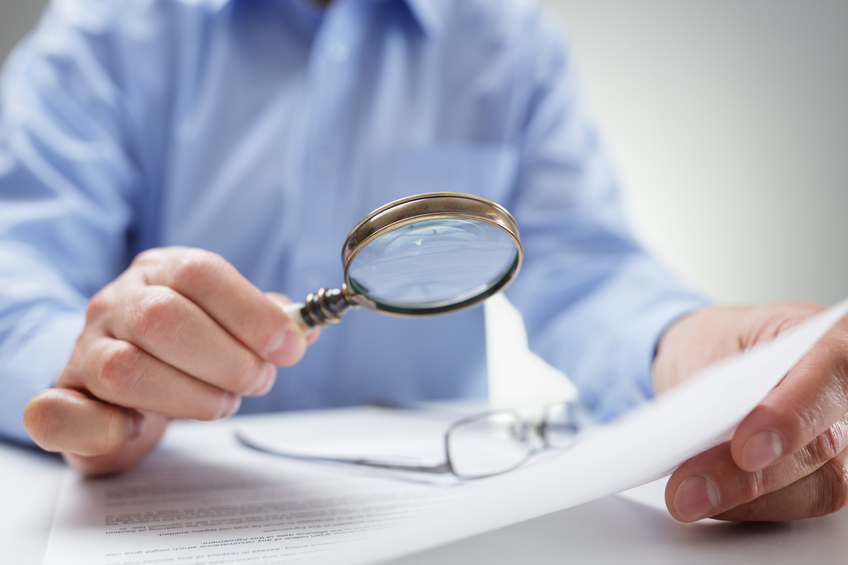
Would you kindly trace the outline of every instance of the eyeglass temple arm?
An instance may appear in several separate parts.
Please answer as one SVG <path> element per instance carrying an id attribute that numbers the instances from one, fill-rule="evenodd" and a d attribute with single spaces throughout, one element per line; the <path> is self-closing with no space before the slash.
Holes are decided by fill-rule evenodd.
<path id="1" fill-rule="evenodd" d="M 452 473 L 452 467 L 448 461 L 435 465 L 415 465 L 392 462 L 387 460 L 361 459 L 353 459 L 335 460 L 337 461 L 354 463 L 354 464 L 387 469 L 411 471 L 437 474 Z"/>
<path id="2" fill-rule="evenodd" d="M 386 460 L 358 458 L 350 458 L 317 456 L 281 451 L 257 444 L 249 438 L 242 434 L 240 430 L 235 430 L 235 437 L 243 445 L 254 450 L 269 454 L 292 459 L 302 460 L 353 464 L 378 468 L 439 474 L 452 473 L 452 467 L 448 461 L 435 465 L 414 465 Z"/>

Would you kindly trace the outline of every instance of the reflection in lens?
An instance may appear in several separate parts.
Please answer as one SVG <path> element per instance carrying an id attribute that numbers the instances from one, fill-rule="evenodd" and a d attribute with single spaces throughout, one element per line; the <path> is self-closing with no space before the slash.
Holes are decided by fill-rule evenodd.
<path id="1" fill-rule="evenodd" d="M 506 472 L 518 466 L 528 458 L 531 452 L 527 426 L 513 414 L 506 412 L 496 412 L 459 423 L 449 431 L 447 445 L 448 457 L 455 475 L 466 478 L 476 478 Z"/>
<path id="2" fill-rule="evenodd" d="M 483 221 L 459 219 L 441 219 L 423 221 L 391 231 L 378 237 L 358 253 L 350 266 L 349 277 L 354 290 L 379 303 L 406 308 L 429 308 L 458 303 L 478 295 L 499 283 L 512 268 L 517 258 L 518 251 L 515 242 L 503 229 Z"/>

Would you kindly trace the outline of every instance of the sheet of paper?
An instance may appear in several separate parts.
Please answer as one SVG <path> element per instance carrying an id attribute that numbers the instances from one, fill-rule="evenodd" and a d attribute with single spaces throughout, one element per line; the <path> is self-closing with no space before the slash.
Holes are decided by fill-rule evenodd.
<path id="1" fill-rule="evenodd" d="M 659 478 L 692 456 L 729 438 L 736 426 L 821 336 L 848 311 L 848 300 L 770 342 L 710 368 L 685 385 L 615 423 L 593 431 L 567 452 L 548 453 L 516 471 L 492 478 L 445 486 L 372 475 L 360 470 L 283 460 L 238 447 L 226 425 L 182 425 L 166 442 L 165 447 L 136 470 L 107 480 L 85 481 L 69 471 L 59 502 L 45 564 L 125 565 L 155 563 L 331 563 L 339 565 L 380 562 L 597 499 Z M 320 422 L 287 417 L 265 419 L 269 435 L 284 438 L 301 430 L 320 428 Z M 425 443 L 438 422 L 434 420 L 419 428 L 416 436 Z M 367 417 L 360 420 L 363 429 L 385 426 Z M 356 412 L 338 415 L 348 418 L 348 432 L 356 426 Z M 340 421 L 324 420 L 329 430 Z"/>
<path id="2" fill-rule="evenodd" d="M 139 467 L 121 476 L 89 481 L 70 471 L 66 473 L 45 563 L 69 565 L 118 565 L 168 563 L 214 564 L 245 563 L 307 563 L 324 553 L 337 556 L 352 545 L 378 543 L 388 530 L 436 512 L 442 512 L 467 495 L 461 490 L 437 487 L 427 484 L 381 479 L 305 463 L 276 460 L 236 445 L 229 426 L 192 424 L 180 426 L 164 448 Z"/>

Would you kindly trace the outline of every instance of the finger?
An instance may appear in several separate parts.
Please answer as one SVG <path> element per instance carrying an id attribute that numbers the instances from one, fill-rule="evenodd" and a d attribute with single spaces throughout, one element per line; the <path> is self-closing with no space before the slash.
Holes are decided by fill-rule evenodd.
<path id="1" fill-rule="evenodd" d="M 154 357 L 185 373 L 221 389 L 247 395 L 260 395 L 269 391 L 276 377 L 276 366 L 265 361 L 227 332 L 194 303 L 172 289 L 162 286 L 142 286 L 125 290 L 121 296 L 125 304 L 115 304 L 104 329 L 115 338 L 133 343 Z"/>
<path id="2" fill-rule="evenodd" d="M 175 290 L 197 304 L 237 339 L 265 359 L 278 365 L 287 366 L 298 362 L 306 350 L 306 341 L 302 331 L 269 298 L 246 279 L 230 264 L 218 255 L 206 251 L 181 248 L 163 248 L 141 253 L 133 263 L 142 269 L 146 284 L 166 286 Z"/>
<path id="3" fill-rule="evenodd" d="M 689 522 L 717 515 L 783 489 L 816 472 L 838 457 L 842 457 L 848 437 L 848 418 L 843 418 L 823 434 L 792 456 L 763 470 L 752 472 L 745 471 L 737 466 L 732 457 L 730 443 L 726 442 L 691 459 L 679 467 L 669 480 L 666 490 L 666 503 L 672 515 L 680 521 Z"/>
<path id="4" fill-rule="evenodd" d="M 321 332 L 321 328 L 317 326 L 311 330 L 306 337 L 307 341 L 307 345 L 311 345 L 315 343 L 319 339 Z"/>
<path id="5" fill-rule="evenodd" d="M 752 501 L 712 517 L 721 520 L 770 521 L 788 521 L 821 516 L 838 511 L 848 504 L 848 464 L 846 464 L 846 451 L 829 461 L 813 473 L 782 489 L 757 498 Z"/>
<path id="6" fill-rule="evenodd" d="M 70 453 L 63 453 L 66 462 L 72 467 L 87 475 L 98 475 L 123 471 L 133 466 L 148 454 L 158 443 L 165 431 L 170 419 L 159 414 L 144 412 L 145 425 L 143 431 L 137 438 L 127 442 L 111 453 L 95 456 L 86 456 Z"/>
<path id="7" fill-rule="evenodd" d="M 748 471 L 760 470 L 798 451 L 829 428 L 832 424 L 844 416 L 848 406 L 848 333 L 841 325 L 833 330 L 791 370 L 787 376 L 745 419 L 734 434 L 731 445 L 733 458 L 739 467 Z"/>
<path id="8" fill-rule="evenodd" d="M 24 427 L 35 443 L 47 451 L 69 452 L 86 456 L 97 456 L 113 452 L 125 444 L 135 440 L 141 435 L 144 425 L 144 418 L 138 412 L 109 404 L 89 397 L 80 392 L 68 389 L 54 388 L 43 391 L 31 399 L 25 408 L 24 417 Z"/>
<path id="9" fill-rule="evenodd" d="M 215 420 L 234 414 L 240 406 L 240 396 L 197 379 L 161 361 L 131 343 L 102 336 L 86 344 L 86 359 L 73 358 L 57 382 L 58 386 L 70 388 L 84 388 L 99 399 L 124 407 L 155 412 L 174 418 L 185 418 L 199 420 Z"/>
<path id="10" fill-rule="evenodd" d="M 270 292 L 265 294 L 281 308 L 292 303 L 292 300 L 288 297 L 279 293 Z M 321 326 L 313 326 L 306 334 L 307 345 L 312 345 L 317 341 L 321 333 Z"/>

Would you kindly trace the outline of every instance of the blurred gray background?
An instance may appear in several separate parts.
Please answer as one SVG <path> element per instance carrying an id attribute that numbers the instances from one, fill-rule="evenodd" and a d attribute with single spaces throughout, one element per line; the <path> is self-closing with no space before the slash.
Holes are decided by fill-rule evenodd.
<path id="1" fill-rule="evenodd" d="M 848 295 L 848 221 L 848 108 L 848 2 L 836 0 L 542 0 L 549 10 L 566 28 L 589 104 L 612 154 L 624 186 L 634 226 L 648 246 L 695 285 L 721 301 L 748 302 L 800 299 L 832 303 Z M 41 0 L 0 0 L 0 59 L 33 26 L 45 2 Z"/>
<path id="2" fill-rule="evenodd" d="M 832 303 L 848 296 L 848 109 L 848 2 L 841 0 L 550 0 L 545 2 L 567 27 L 588 100 L 614 158 L 627 193 L 634 224 L 648 245 L 692 282 L 720 301 L 751 302 L 798 299 Z"/>

